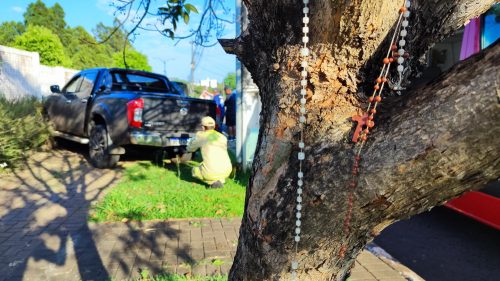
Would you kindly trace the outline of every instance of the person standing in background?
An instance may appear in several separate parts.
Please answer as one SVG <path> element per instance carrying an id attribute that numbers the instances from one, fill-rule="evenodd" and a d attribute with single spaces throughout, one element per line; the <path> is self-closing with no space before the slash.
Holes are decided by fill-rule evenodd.
<path id="1" fill-rule="evenodd" d="M 211 100 L 213 99 L 213 94 L 208 91 L 209 90 L 205 88 L 202 92 L 199 97 L 200 99 Z"/>
<path id="2" fill-rule="evenodd" d="M 218 128 L 218 129 L 221 133 L 223 130 L 223 123 L 225 111 L 224 102 L 224 98 L 220 92 L 216 89 L 214 94 L 214 98 L 213 98 L 216 104 L 216 121 Z"/>
<path id="3" fill-rule="evenodd" d="M 229 87 L 225 87 L 226 99 L 224 103 L 225 107 L 225 123 L 227 127 L 228 131 L 229 139 L 230 141 L 235 139 L 236 131 L 236 93 L 232 91 L 233 90 Z"/>

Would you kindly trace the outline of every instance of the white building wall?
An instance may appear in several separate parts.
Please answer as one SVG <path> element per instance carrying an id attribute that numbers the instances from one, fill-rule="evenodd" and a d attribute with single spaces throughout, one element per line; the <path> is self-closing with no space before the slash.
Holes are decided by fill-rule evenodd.
<path id="1" fill-rule="evenodd" d="M 260 114 L 262 105 L 260 99 L 258 87 L 254 84 L 250 72 L 236 59 L 236 77 L 238 98 L 237 101 L 236 152 L 238 160 L 242 165 L 243 169 L 246 170 L 251 167 L 258 139 L 258 135 L 260 126 Z M 241 0 L 236 0 L 236 31 L 237 35 L 247 28 L 248 23 L 247 10 Z"/>
<path id="2" fill-rule="evenodd" d="M 62 87 L 72 76 L 78 72 L 77 70 L 62 68 L 64 67 L 53 67 L 41 65 L 39 54 L 35 52 L 30 52 L 4 46 L 0 46 L 0 93 L 10 99 L 21 98 L 27 96 L 34 96 L 39 98 L 50 93 L 50 85 L 58 84 Z"/>

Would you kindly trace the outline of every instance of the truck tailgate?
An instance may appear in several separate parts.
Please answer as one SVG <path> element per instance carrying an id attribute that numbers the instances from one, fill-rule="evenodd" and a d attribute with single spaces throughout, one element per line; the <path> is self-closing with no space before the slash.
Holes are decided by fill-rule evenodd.
<path id="1" fill-rule="evenodd" d="M 143 120 L 144 128 L 159 131 L 170 131 L 174 133 L 194 133 L 200 130 L 200 121 L 203 116 L 211 116 L 215 118 L 215 102 L 208 100 L 204 100 L 185 97 L 166 95 L 162 95 L 148 95 L 142 96 L 144 103 Z"/>

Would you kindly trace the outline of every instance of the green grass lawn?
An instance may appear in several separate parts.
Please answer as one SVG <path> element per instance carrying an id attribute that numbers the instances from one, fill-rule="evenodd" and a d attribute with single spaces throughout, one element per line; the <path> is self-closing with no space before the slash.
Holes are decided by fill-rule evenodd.
<path id="1" fill-rule="evenodd" d="M 124 176 L 118 184 L 111 189 L 102 201 L 97 203 L 90 212 L 90 220 L 98 222 L 109 221 L 120 221 L 124 219 L 133 220 L 144 220 L 178 218 L 205 218 L 242 216 L 243 212 L 246 185 L 248 181 L 248 175 L 239 175 L 235 178 L 226 180 L 224 187 L 220 189 L 207 189 L 205 184 L 191 177 L 191 167 L 197 163 L 193 161 L 189 163 L 177 166 L 169 163 L 165 168 L 156 166 L 148 162 L 139 162 L 125 166 Z"/>

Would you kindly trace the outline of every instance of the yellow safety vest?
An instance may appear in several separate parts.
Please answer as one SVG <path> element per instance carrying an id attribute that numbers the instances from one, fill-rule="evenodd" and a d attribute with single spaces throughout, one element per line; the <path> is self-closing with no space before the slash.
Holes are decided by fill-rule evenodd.
<path id="1" fill-rule="evenodd" d="M 187 149 L 188 152 L 193 152 L 200 148 L 203 160 L 201 167 L 201 172 L 204 178 L 208 180 L 217 180 L 227 178 L 230 174 L 232 170 L 232 165 L 227 150 L 227 138 L 222 134 L 214 130 L 200 131 L 196 135 L 188 144 Z"/>

